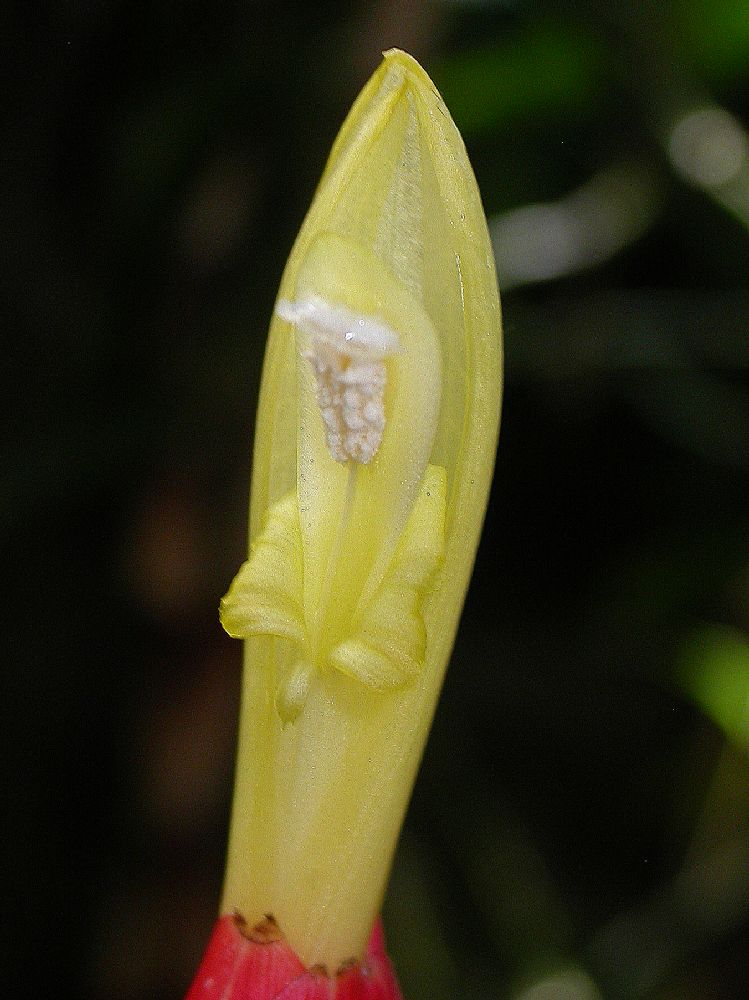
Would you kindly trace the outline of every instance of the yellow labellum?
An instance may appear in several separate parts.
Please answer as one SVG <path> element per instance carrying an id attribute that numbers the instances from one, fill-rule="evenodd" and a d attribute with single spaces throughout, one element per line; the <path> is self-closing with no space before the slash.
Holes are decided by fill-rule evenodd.
<path id="1" fill-rule="evenodd" d="M 230 634 L 246 639 L 239 749 L 223 912 L 238 910 L 251 924 L 271 913 L 302 960 L 334 967 L 362 953 L 381 900 L 393 851 L 451 649 L 478 541 L 492 473 L 501 397 L 501 321 L 493 259 L 480 198 L 461 138 L 431 81 L 412 57 L 392 49 L 355 103 L 334 145 L 326 170 L 285 269 L 266 353 L 256 433 L 250 520 L 250 553 L 222 604 L 222 621 Z"/>

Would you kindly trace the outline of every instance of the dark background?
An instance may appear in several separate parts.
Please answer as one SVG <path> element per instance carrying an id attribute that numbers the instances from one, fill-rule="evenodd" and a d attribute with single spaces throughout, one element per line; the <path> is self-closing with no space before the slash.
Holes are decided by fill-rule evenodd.
<path id="1" fill-rule="evenodd" d="M 338 127 L 383 48 L 398 44 L 424 61 L 465 136 L 496 242 L 506 326 L 507 381 L 498 464 L 486 528 L 456 650 L 399 851 L 384 916 L 407 1000 L 508 997 L 526 1000 L 740 1000 L 749 994 L 749 228 L 749 12 L 745 0 L 371 2 L 54 0 L 0 15 L 11 73 L 3 148 L 4 342 L 0 390 L 8 415 L 2 458 L 4 792 L 3 996 L 128 1000 L 181 998 L 206 940 L 220 894 L 238 697 L 240 648 L 219 630 L 216 607 L 243 555 L 251 439 L 263 343 L 280 273 Z"/>

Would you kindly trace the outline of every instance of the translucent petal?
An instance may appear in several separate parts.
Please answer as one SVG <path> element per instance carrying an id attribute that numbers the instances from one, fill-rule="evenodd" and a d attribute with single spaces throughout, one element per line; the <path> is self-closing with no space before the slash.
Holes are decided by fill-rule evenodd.
<path id="1" fill-rule="evenodd" d="M 241 638 L 261 634 L 281 636 L 302 644 L 305 638 L 303 607 L 303 577 L 298 510 L 295 494 L 289 494 L 269 512 L 264 530 L 252 545 L 250 559 L 242 565 L 221 605 L 220 615 L 223 628 L 234 637 Z"/>
<path id="2" fill-rule="evenodd" d="M 421 612 L 422 601 L 443 556 L 446 489 L 444 469 L 428 467 L 417 499 L 385 576 L 373 596 L 362 598 L 356 612 L 348 620 L 344 638 L 326 658 L 317 661 L 317 670 L 332 667 L 376 689 L 396 688 L 414 677 L 425 663 L 426 633 Z M 222 622 L 229 633 L 240 638 L 263 634 L 279 636 L 294 641 L 302 658 L 279 684 L 275 703 L 284 722 L 294 721 L 304 705 L 316 667 L 309 659 L 315 646 L 303 614 L 302 555 L 302 541 L 293 493 L 272 507 L 264 529 L 222 603 Z"/>
<path id="3" fill-rule="evenodd" d="M 444 470 L 430 465 L 425 476 L 421 491 L 405 529 L 397 551 L 381 585 L 372 598 L 367 601 L 354 620 L 351 637 L 334 648 L 329 659 L 330 664 L 345 673 L 377 689 L 396 688 L 412 679 L 423 665 L 426 647 L 426 632 L 421 612 L 422 599 L 443 555 L 446 484 Z"/>
<path id="4" fill-rule="evenodd" d="M 498 430 L 502 377 L 501 322 L 493 256 L 477 186 L 459 133 L 429 77 L 409 55 L 392 49 L 361 93 L 338 135 L 321 182 L 289 258 L 279 289 L 280 312 L 271 321 L 258 410 L 250 510 L 251 557 L 232 589 L 224 613 L 229 629 L 252 636 L 247 640 L 241 733 L 223 912 L 241 911 L 250 922 L 272 912 L 306 965 L 320 961 L 333 968 L 362 952 L 380 904 L 392 854 L 447 664 L 472 566 L 490 487 Z M 312 296 L 394 331 L 400 350 L 385 358 L 384 427 L 379 447 L 367 463 L 337 461 L 328 448 L 316 379 L 303 330 L 288 321 L 299 315 L 299 303 Z M 439 476 L 440 489 L 429 489 L 431 476 Z"/>

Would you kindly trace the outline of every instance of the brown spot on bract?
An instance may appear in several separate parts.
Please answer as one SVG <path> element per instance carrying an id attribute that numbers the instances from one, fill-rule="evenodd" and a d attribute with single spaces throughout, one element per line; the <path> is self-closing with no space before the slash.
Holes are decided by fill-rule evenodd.
<path id="1" fill-rule="evenodd" d="M 283 935 L 274 917 L 270 914 L 266 914 L 265 918 L 249 930 L 243 930 L 243 932 L 251 941 L 261 944 L 269 944 L 283 939 Z"/>
<path id="2" fill-rule="evenodd" d="M 341 976 L 350 970 L 354 968 L 359 964 L 357 958 L 351 957 L 342 962 L 339 966 L 336 972 L 336 976 Z"/>

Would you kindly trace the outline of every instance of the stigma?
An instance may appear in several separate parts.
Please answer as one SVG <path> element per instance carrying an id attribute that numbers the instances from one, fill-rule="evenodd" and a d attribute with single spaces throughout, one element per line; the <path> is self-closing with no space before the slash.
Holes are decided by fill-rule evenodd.
<path id="1" fill-rule="evenodd" d="M 328 450 L 335 461 L 367 464 L 374 458 L 380 446 L 385 426 L 385 395 L 387 372 L 385 360 L 399 351 L 399 337 L 390 327 L 375 317 L 358 314 L 341 305 L 333 305 L 318 295 L 310 295 L 293 302 L 283 299 L 277 301 L 276 312 L 280 318 L 296 327 L 307 338 L 300 353 L 311 366 L 316 381 L 316 400 L 321 414 Z"/>

